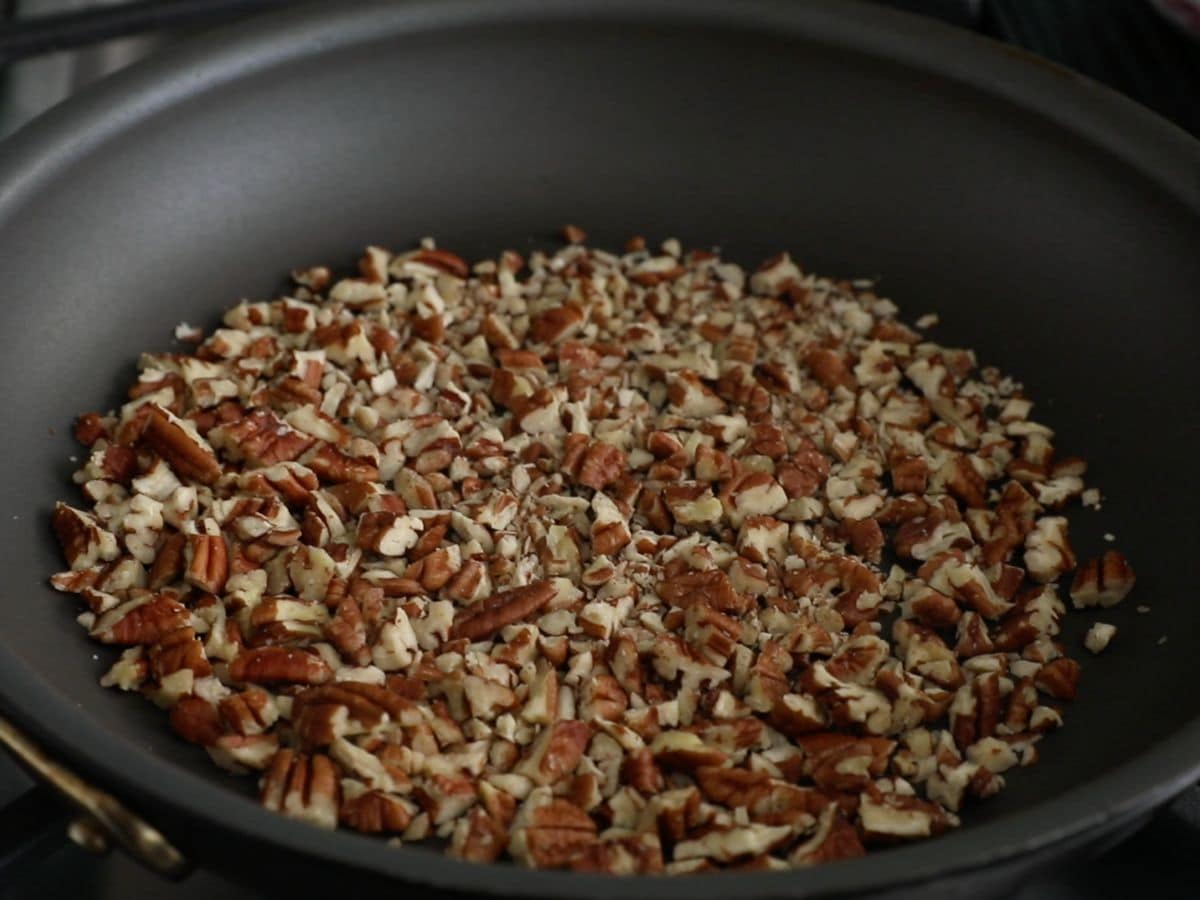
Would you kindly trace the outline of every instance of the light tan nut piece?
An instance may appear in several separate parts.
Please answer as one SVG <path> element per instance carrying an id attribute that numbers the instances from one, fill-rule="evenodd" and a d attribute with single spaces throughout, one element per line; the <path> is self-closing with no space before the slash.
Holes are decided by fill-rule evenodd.
<path id="1" fill-rule="evenodd" d="M 1107 648 L 1117 632 L 1117 627 L 1109 623 L 1095 622 L 1089 628 L 1084 639 L 1085 647 L 1094 654 L 1099 654 Z"/>

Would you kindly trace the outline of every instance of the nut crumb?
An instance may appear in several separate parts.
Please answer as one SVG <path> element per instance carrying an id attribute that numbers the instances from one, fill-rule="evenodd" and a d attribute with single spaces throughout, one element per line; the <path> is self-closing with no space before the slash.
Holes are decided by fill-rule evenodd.
<path id="1" fill-rule="evenodd" d="M 1085 647 L 1094 654 L 1098 654 L 1106 649 L 1117 632 L 1116 626 L 1106 623 L 1096 622 L 1091 625 L 1086 634 L 1084 641 Z"/>
<path id="2" fill-rule="evenodd" d="M 181 322 L 174 328 L 174 336 L 176 340 L 186 343 L 197 344 L 203 340 L 204 336 L 204 330 L 198 326 L 193 326 L 186 322 Z"/>

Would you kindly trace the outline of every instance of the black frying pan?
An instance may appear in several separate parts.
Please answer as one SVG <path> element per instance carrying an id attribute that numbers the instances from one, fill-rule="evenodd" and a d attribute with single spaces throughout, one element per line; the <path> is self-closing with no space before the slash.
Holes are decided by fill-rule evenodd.
<path id="1" fill-rule="evenodd" d="M 999 889 L 1037 865 L 1126 827 L 1200 775 L 1200 692 L 1196 691 L 1197 477 L 1200 438 L 1195 357 L 1200 320 L 1200 146 L 1172 127 L 1091 83 L 997 45 L 918 20 L 851 3 L 525 2 L 328 4 L 201 40 L 115 78 L 44 117 L 0 149 L 0 379 L 5 423 L 0 528 L 0 693 L 7 713 L 52 752 L 141 812 L 192 858 L 275 886 L 319 872 L 363 880 L 393 878 L 471 893 L 596 897 L 807 896 L 952 884 L 956 874 L 991 867 L 974 889 Z M 215 322 L 219 308 L 243 296 L 269 296 L 294 264 L 350 261 L 368 241 L 404 246 L 427 232 L 467 256 L 528 244 L 567 220 L 583 224 L 600 244 L 638 233 L 713 245 L 747 265 L 784 246 L 820 273 L 876 275 L 910 315 L 941 313 L 940 341 L 970 345 L 1026 382 L 1064 451 L 1085 453 L 1107 498 L 1101 513 L 1077 516 L 1073 536 L 1081 556 L 1098 553 L 1109 530 L 1139 569 L 1137 593 L 1110 618 L 1122 631 L 1106 656 L 1085 660 L 1081 694 L 1035 768 L 1012 773 L 1009 790 L 968 814 L 966 828 L 938 839 L 808 871 L 636 882 L 459 863 L 419 847 L 398 849 L 352 834 L 327 834 L 261 810 L 194 748 L 172 738 L 158 709 L 96 686 L 106 665 L 44 580 L 61 565 L 46 521 L 53 499 L 69 494 L 70 421 L 78 411 L 115 404 L 138 350 L 165 346 L 179 320 Z M 1075 645 L 1091 616 L 1069 616 L 1065 639 Z"/>

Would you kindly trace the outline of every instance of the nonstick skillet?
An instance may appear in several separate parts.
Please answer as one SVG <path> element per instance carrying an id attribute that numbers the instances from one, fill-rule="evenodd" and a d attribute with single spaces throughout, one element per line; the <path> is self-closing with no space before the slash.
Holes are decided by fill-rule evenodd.
<path id="1" fill-rule="evenodd" d="M 1175 128 L 1090 82 L 987 41 L 877 8 L 846 2 L 456 2 L 320 4 L 182 46 L 72 99 L 0 147 L 0 375 L 4 449 L 0 485 L 0 697 L 5 715 L 43 750 L 153 824 L 187 858 L 273 888 L 337 884 L 342 891 L 380 889 L 393 879 L 469 894 L 526 896 L 799 897 L 886 890 L 913 897 L 941 890 L 1001 891 L 1030 871 L 1124 831 L 1200 775 L 1200 692 L 1197 687 L 1200 413 L 1195 350 L 1200 333 L 1200 146 Z M 165 347 L 180 320 L 209 323 L 241 296 L 270 296 L 295 264 L 352 261 L 366 242 L 406 245 L 426 233 L 467 256 L 532 245 L 567 220 L 582 223 L 600 245 L 637 233 L 711 246 L 748 265 L 785 246 L 817 272 L 877 276 L 909 316 L 938 311 L 940 342 L 970 346 L 1026 383 L 1062 449 L 1087 455 L 1104 509 L 1075 517 L 1075 549 L 1094 556 L 1112 531 L 1140 573 L 1135 597 L 1106 616 L 1122 629 L 1110 652 L 1085 662 L 1080 696 L 1034 768 L 1014 773 L 1007 791 L 970 812 L 965 827 L 945 837 L 811 870 L 634 882 L 455 862 L 431 850 L 318 831 L 263 811 L 199 752 L 171 736 L 158 710 L 96 685 L 110 660 L 86 641 L 69 601 L 45 585 L 60 563 L 47 521 L 54 499 L 69 495 L 74 414 L 116 404 L 138 350 Z M 1091 616 L 1068 616 L 1065 641 L 1077 643 Z"/>

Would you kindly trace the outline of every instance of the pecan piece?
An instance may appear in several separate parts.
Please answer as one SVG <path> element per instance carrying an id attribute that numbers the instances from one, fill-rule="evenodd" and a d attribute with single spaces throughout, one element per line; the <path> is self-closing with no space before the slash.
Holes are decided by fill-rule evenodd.
<path id="1" fill-rule="evenodd" d="M 1075 698 L 1081 670 L 1079 663 L 1067 657 L 1061 657 L 1045 664 L 1035 677 L 1034 681 L 1037 687 L 1057 699 L 1070 700 Z"/>
<path id="2" fill-rule="evenodd" d="M 371 651 L 367 644 L 367 631 L 358 602 L 353 596 L 347 595 L 338 603 L 335 614 L 324 627 L 325 636 L 338 650 L 346 660 L 357 666 L 364 666 L 370 663 Z"/>
<path id="3" fill-rule="evenodd" d="M 707 571 L 691 571 L 673 577 L 659 584 L 658 593 L 662 600 L 668 605 L 685 609 L 693 604 L 702 603 L 721 613 L 744 614 L 751 605 L 751 599 L 737 593 L 732 586 L 726 573 L 718 569 Z"/>
<path id="4" fill-rule="evenodd" d="M 583 853 L 588 846 L 594 842 L 596 834 L 596 824 L 586 812 L 565 800 L 557 799 L 535 792 L 522 806 L 513 822 L 508 850 L 517 861 L 534 868 L 558 868 L 568 865 Z"/>
<path id="5" fill-rule="evenodd" d="M 102 528 L 96 517 L 89 513 L 74 508 L 58 501 L 52 516 L 52 526 L 68 563 L 75 572 L 94 567 L 99 561 L 111 561 L 119 556 L 120 551 L 115 536 Z"/>
<path id="6" fill-rule="evenodd" d="M 148 657 L 151 672 L 159 679 L 178 671 L 185 669 L 192 671 L 195 677 L 202 678 L 212 674 L 212 668 L 205 654 L 204 647 L 192 627 L 185 627 L 172 632 L 149 648 Z"/>
<path id="7" fill-rule="evenodd" d="M 229 677 L 235 681 L 267 684 L 284 683 L 320 684 L 332 679 L 333 673 L 318 655 L 300 650 L 271 646 L 256 649 L 244 650 L 235 657 L 229 668 Z"/>
<path id="8" fill-rule="evenodd" d="M 473 807 L 467 815 L 464 827 L 456 829 L 450 849 L 451 854 L 460 858 L 476 862 L 493 862 L 499 858 L 504 851 L 507 837 L 507 829 L 504 823 L 482 807 Z"/>
<path id="9" fill-rule="evenodd" d="M 337 815 L 339 823 L 362 833 L 401 833 L 412 823 L 413 814 L 407 804 L 401 799 L 378 790 L 369 790 L 351 799 L 347 798 L 343 799 Z"/>
<path id="10" fill-rule="evenodd" d="M 238 421 L 217 426 L 208 433 L 208 439 L 217 448 L 225 451 L 229 458 L 235 461 L 244 460 L 249 466 L 264 467 L 297 459 L 315 443 L 315 439 L 286 425 L 267 409 L 253 409 Z"/>
<path id="11" fill-rule="evenodd" d="M 222 591 L 229 573 L 228 546 L 215 519 L 207 518 L 197 523 L 195 531 L 185 532 L 184 569 L 183 574 L 184 580 L 203 591 L 218 594 Z"/>
<path id="12" fill-rule="evenodd" d="M 553 784 L 573 770 L 581 758 L 591 736 L 591 729 L 586 723 L 575 720 L 560 720 L 546 727 L 514 770 L 519 774 L 525 775 L 540 786 Z"/>
<path id="13" fill-rule="evenodd" d="M 573 436 L 569 436 L 562 463 L 564 471 L 568 472 L 577 483 L 597 491 L 601 491 L 618 481 L 627 470 L 628 464 L 625 454 L 616 446 L 599 441 L 570 441 Z"/>
<path id="14" fill-rule="evenodd" d="M 386 719 L 399 720 L 405 712 L 413 710 L 412 703 L 383 686 L 363 683 L 343 682 L 312 687 L 299 693 L 292 704 L 291 718 L 296 735 L 306 747 L 326 746 L 344 735 L 370 731 Z"/>
<path id="15" fill-rule="evenodd" d="M 156 452 L 171 465 L 172 469 L 181 476 L 211 485 L 222 475 L 222 469 L 211 446 L 199 434 L 191 424 L 156 404 L 149 404 L 145 422 L 144 441 Z"/>
<path id="16" fill-rule="evenodd" d="M 555 588 L 549 580 L 498 592 L 477 605 L 459 614 L 456 618 L 450 632 L 450 639 L 465 638 L 473 642 L 488 638 L 506 626 L 519 621 L 541 610 L 555 594 Z"/>
<path id="17" fill-rule="evenodd" d="M 173 532 L 166 536 L 160 545 L 148 575 L 148 586 L 153 590 L 160 590 L 180 578 L 183 574 L 185 551 L 188 540 L 187 536 L 180 532 Z"/>
<path id="18" fill-rule="evenodd" d="M 197 696 L 188 695 L 180 698 L 170 710 L 169 719 L 171 726 L 184 740 L 204 746 L 212 745 L 223 733 L 222 724 L 217 709 L 212 703 Z"/>
<path id="19" fill-rule="evenodd" d="M 798 846 L 789 857 L 789 862 L 794 866 L 810 866 L 826 862 L 863 856 L 866 852 L 856 830 L 846 820 L 836 805 L 830 804 L 819 818 L 816 830 L 808 840 Z"/>
<path id="20" fill-rule="evenodd" d="M 1095 606 L 1107 608 L 1117 605 L 1128 595 L 1135 585 L 1136 575 L 1123 554 L 1115 550 L 1108 550 L 1100 558 L 1089 560 L 1077 570 L 1070 588 L 1070 595 L 1076 608 Z"/>
<path id="21" fill-rule="evenodd" d="M 124 645 L 153 644 L 187 624 L 189 617 L 188 610 L 170 594 L 153 595 L 145 592 L 143 595 L 119 605 L 100 616 L 91 629 L 91 635 L 104 643 Z"/>
<path id="22" fill-rule="evenodd" d="M 662 846 L 658 834 L 642 833 L 632 835 L 602 836 L 596 841 L 586 845 L 571 859 L 569 866 L 572 871 L 602 873 L 611 875 L 660 874 L 664 871 Z"/>
<path id="23" fill-rule="evenodd" d="M 328 757 L 321 754 L 308 755 L 295 753 L 283 748 L 273 757 L 260 785 L 260 802 L 266 808 L 322 828 L 333 829 L 337 826 L 340 792 L 336 769 Z"/>

